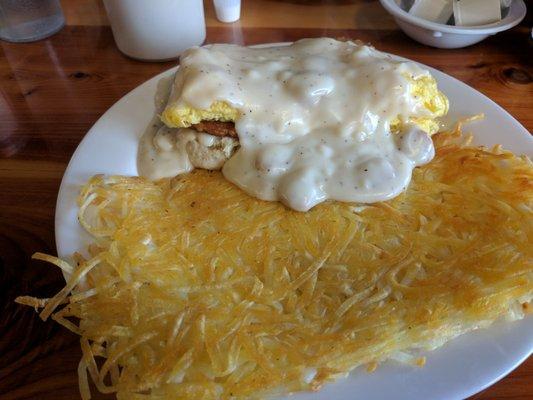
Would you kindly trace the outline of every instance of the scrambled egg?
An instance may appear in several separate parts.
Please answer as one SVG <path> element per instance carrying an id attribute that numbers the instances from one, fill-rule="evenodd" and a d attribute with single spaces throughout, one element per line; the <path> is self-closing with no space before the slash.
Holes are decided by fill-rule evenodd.
<path id="1" fill-rule="evenodd" d="M 168 105 L 161 116 L 162 121 L 168 126 L 174 128 L 186 128 L 203 121 L 211 121 L 234 122 L 238 119 L 240 112 L 225 101 L 216 101 L 211 104 L 210 109 L 203 110 L 194 108 L 187 106 L 183 108 L 169 107 Z"/>
<path id="2" fill-rule="evenodd" d="M 435 133 L 439 130 L 439 124 L 436 118 L 441 117 L 447 114 L 449 107 L 449 103 L 447 98 L 442 92 L 438 90 L 437 84 L 434 78 L 430 76 L 423 76 L 418 79 L 413 81 L 411 93 L 432 115 L 431 117 L 409 117 L 404 121 L 399 117 L 391 123 L 391 132 L 396 133 L 402 131 L 403 127 L 406 123 L 412 123 L 416 125 L 425 132 L 431 135 Z"/>
<path id="3" fill-rule="evenodd" d="M 413 81 L 411 93 L 431 114 L 431 117 L 409 117 L 405 118 L 399 116 L 391 122 L 391 131 L 395 133 L 402 131 L 403 127 L 406 123 L 413 123 L 429 134 L 433 134 L 437 132 L 439 128 L 436 118 L 443 116 L 448 112 L 448 100 L 444 94 L 438 90 L 436 80 L 430 76 L 423 76 Z M 161 117 L 162 121 L 169 127 L 180 128 L 189 127 L 202 121 L 217 121 L 234 122 L 239 118 L 240 112 L 225 101 L 215 101 L 209 109 L 202 110 L 187 106 L 180 108 L 169 106 L 165 109 Z"/>

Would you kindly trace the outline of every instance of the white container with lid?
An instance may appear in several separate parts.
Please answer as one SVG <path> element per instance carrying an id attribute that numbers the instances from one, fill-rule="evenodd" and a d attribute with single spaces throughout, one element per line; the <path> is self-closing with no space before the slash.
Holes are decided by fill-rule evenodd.
<path id="1" fill-rule="evenodd" d="M 145 61 L 163 61 L 177 58 L 181 52 L 192 46 L 201 45 L 205 39 L 206 33 L 203 0 L 103 0 L 110 21 L 116 44 L 120 51 L 133 58 Z"/>
<path id="2" fill-rule="evenodd" d="M 465 47 L 480 42 L 489 36 L 511 28 L 520 23 L 526 14 L 526 6 L 523 0 L 513 0 L 507 12 L 499 22 L 477 26 L 457 26 L 441 24 L 425 20 L 410 14 L 401 8 L 395 0 L 379 0 L 383 7 L 393 16 L 400 27 L 408 36 L 421 43 L 431 46 L 441 48 L 458 48 Z"/>

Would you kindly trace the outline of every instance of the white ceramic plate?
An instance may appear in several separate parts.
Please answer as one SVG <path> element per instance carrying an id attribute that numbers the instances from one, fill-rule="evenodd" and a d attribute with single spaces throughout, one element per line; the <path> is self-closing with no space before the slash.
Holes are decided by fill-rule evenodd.
<path id="1" fill-rule="evenodd" d="M 327 386 L 317 393 L 303 393 L 291 398 L 297 400 L 365 399 L 426 400 L 463 399 L 485 388 L 503 377 L 528 357 L 533 352 L 533 317 L 513 323 L 497 323 L 488 329 L 474 332 L 457 338 L 436 351 L 427 354 L 427 362 L 424 368 L 412 367 L 391 362 L 383 364 L 376 372 L 370 374 L 359 368 L 347 378 Z M 162 78 L 171 76 L 177 69 L 173 68 L 147 81 L 122 98 L 107 111 L 88 132 L 73 155 L 64 175 L 58 197 L 55 223 L 57 248 L 60 257 L 67 258 L 74 252 L 84 249 L 91 239 L 79 226 L 76 216 L 77 211 L 76 200 L 80 186 L 91 176 L 98 173 L 111 174 L 137 175 L 136 157 L 138 141 L 155 112 L 154 98 L 158 81 Z M 485 120 L 471 124 L 466 128 L 473 133 L 477 143 L 489 146 L 500 143 L 516 153 L 533 156 L 533 140 L 528 131 L 503 109 L 485 96 L 454 78 L 426 66 L 437 80 L 440 88 L 450 99 L 449 120 L 480 113 L 485 113 Z"/>

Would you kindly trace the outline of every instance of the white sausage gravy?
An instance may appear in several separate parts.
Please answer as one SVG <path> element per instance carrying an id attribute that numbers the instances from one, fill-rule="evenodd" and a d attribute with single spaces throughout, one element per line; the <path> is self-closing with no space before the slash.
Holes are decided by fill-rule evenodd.
<path id="1" fill-rule="evenodd" d="M 280 201 L 294 210 L 305 211 L 328 199 L 350 202 L 370 203 L 390 199 L 402 192 L 409 183 L 414 168 L 430 161 L 434 155 L 433 142 L 427 134 L 413 125 L 404 124 L 401 133 L 391 133 L 390 124 L 399 119 L 404 122 L 410 117 L 431 117 L 431 113 L 412 93 L 413 81 L 430 73 L 413 63 L 398 61 L 368 46 L 322 38 L 301 40 L 289 46 L 266 48 L 251 48 L 221 44 L 189 49 L 183 54 L 168 103 L 205 111 L 216 101 L 223 101 L 240 111 L 235 126 L 239 139 L 239 149 L 216 165 L 227 179 L 251 195 L 263 200 Z M 172 176 L 190 171 L 195 165 L 190 159 L 190 142 L 195 141 L 206 148 L 220 142 L 220 138 L 213 139 L 189 129 L 180 131 L 163 128 L 162 132 L 143 140 L 139 161 L 140 174 L 152 179 Z"/>

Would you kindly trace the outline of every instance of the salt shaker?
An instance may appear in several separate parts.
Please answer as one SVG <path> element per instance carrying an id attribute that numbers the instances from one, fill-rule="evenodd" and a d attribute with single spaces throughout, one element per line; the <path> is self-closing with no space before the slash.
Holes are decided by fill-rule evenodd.
<path id="1" fill-rule="evenodd" d="M 241 0 L 213 0 L 215 8 L 216 15 L 218 20 L 225 23 L 231 23 L 236 21 L 240 19 L 241 4 Z"/>

